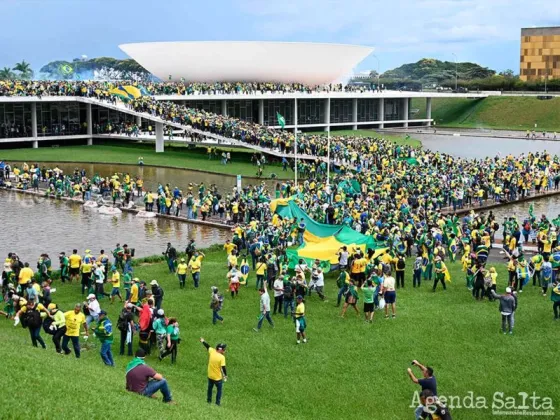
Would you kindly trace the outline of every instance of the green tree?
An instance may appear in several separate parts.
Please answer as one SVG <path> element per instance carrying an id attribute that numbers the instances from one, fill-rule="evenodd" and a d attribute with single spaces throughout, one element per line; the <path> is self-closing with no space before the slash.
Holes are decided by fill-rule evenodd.
<path id="1" fill-rule="evenodd" d="M 33 76 L 33 71 L 31 68 L 30 64 L 28 63 L 24 60 L 23 59 L 21 63 L 16 63 L 16 64 L 13 69 L 19 73 L 18 76 L 22 79 L 31 79 Z"/>
<path id="2" fill-rule="evenodd" d="M 4 69 L 0 69 L 0 80 L 11 80 L 15 78 L 15 76 L 11 68 L 7 67 L 2 68 Z"/>

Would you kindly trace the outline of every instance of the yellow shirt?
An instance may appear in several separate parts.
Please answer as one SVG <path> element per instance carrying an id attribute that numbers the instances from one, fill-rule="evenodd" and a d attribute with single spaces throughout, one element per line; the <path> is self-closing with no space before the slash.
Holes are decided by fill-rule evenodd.
<path id="1" fill-rule="evenodd" d="M 232 251 L 236 246 L 236 245 L 230 242 L 230 243 L 223 244 L 225 245 L 223 247 L 226 251 L 227 255 L 230 255 Z"/>
<path id="2" fill-rule="evenodd" d="M 264 275 L 266 271 L 267 267 L 266 263 L 262 262 L 260 262 L 256 264 L 256 275 Z"/>
<path id="3" fill-rule="evenodd" d="M 43 304 L 39 303 L 34 307 L 38 311 L 45 311 L 47 310 L 44 306 Z M 22 313 L 25 313 L 27 310 L 27 306 L 24 306 L 20 309 Z"/>
<path id="4" fill-rule="evenodd" d="M 120 274 L 118 271 L 114 271 L 111 278 L 112 284 L 114 288 L 120 288 Z"/>
<path id="5" fill-rule="evenodd" d="M 303 302 L 300 303 L 296 305 L 295 316 L 296 319 L 299 318 L 303 317 L 305 313 L 305 306 Z"/>
<path id="6" fill-rule="evenodd" d="M 83 273 L 91 273 L 92 271 L 92 264 L 90 263 L 83 263 L 81 267 L 82 274 Z"/>
<path id="7" fill-rule="evenodd" d="M 19 279 L 19 284 L 25 284 L 30 280 L 33 278 L 34 273 L 32 269 L 28 267 L 25 267 L 20 270 Z"/>
<path id="8" fill-rule="evenodd" d="M 77 315 L 73 310 L 64 313 L 65 318 L 66 322 L 66 327 L 67 329 L 65 335 L 72 337 L 76 337 L 79 336 L 80 330 L 81 325 L 85 323 L 85 315 L 80 311 Z"/>
<path id="9" fill-rule="evenodd" d="M 138 293 L 139 291 L 138 286 L 136 283 L 131 286 L 130 297 L 130 302 L 133 303 L 137 303 L 138 301 Z"/>
<path id="10" fill-rule="evenodd" d="M 208 370 L 208 378 L 215 381 L 219 381 L 223 379 L 222 367 L 226 367 L 225 356 L 218 352 L 214 348 L 210 347 L 208 350 L 209 355 Z"/>
<path id="11" fill-rule="evenodd" d="M 71 254 L 69 258 L 69 264 L 70 268 L 79 268 L 81 263 L 81 256 L 80 256 L 77 254 Z"/>
<path id="12" fill-rule="evenodd" d="M 181 275 L 182 275 L 186 274 L 188 269 L 188 265 L 185 263 L 179 263 L 177 267 L 177 273 Z"/>
<path id="13" fill-rule="evenodd" d="M 201 264 L 203 256 L 201 255 L 197 256 L 199 257 L 192 257 L 189 263 L 192 273 L 200 272 L 201 268 Z"/>
<path id="14" fill-rule="evenodd" d="M 228 262 L 230 266 L 237 266 L 238 262 L 238 257 L 235 255 L 229 255 L 228 258 Z"/>

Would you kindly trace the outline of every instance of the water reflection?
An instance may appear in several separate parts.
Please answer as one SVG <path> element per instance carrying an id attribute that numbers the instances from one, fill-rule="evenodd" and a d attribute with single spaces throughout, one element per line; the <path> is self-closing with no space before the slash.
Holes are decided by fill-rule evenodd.
<path id="1" fill-rule="evenodd" d="M 0 257 L 4 257 L 10 252 L 17 252 L 24 261 L 29 261 L 33 266 L 40 253 L 47 252 L 56 263 L 56 257 L 60 251 L 70 252 L 75 247 L 82 253 L 87 247 L 96 253 L 101 249 L 109 250 L 114 248 L 117 242 L 125 243 L 136 249 L 136 256 L 147 256 L 161 253 L 169 241 L 182 250 L 191 236 L 202 247 L 209 246 L 215 243 L 223 243 L 230 233 L 224 230 L 159 218 L 149 219 L 138 218 L 131 214 L 126 213 L 116 216 L 103 215 L 91 210 L 86 210 L 78 203 L 48 199 L 0 190 L 0 214 L 2 214 L 3 239 L 0 243 Z"/>
<path id="2" fill-rule="evenodd" d="M 513 154 L 515 156 L 519 155 L 523 153 L 547 151 L 553 155 L 556 154 L 560 155 L 560 141 L 554 141 L 532 140 L 501 138 L 463 136 L 418 134 L 414 133 L 412 136 L 421 140 L 424 148 L 449 154 L 459 157 L 480 159 L 489 156 Z"/>

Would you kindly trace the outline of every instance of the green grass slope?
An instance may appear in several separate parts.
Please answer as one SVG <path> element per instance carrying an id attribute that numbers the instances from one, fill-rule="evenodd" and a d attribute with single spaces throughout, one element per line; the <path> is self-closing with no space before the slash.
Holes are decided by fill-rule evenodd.
<path id="1" fill-rule="evenodd" d="M 534 124 L 537 123 L 537 130 L 560 131 L 560 98 L 555 98 L 548 100 L 540 100 L 534 97 L 490 97 L 485 99 L 445 98 L 432 100 L 432 115 L 438 126 L 469 128 L 480 128 L 514 130 L 534 130 Z M 426 101 L 422 99 L 413 99 L 411 109 L 418 109 L 418 113 L 414 114 L 414 118 L 426 118 Z"/>
<path id="2" fill-rule="evenodd" d="M 232 300 L 227 293 L 222 314 L 225 324 L 212 326 L 209 302 L 211 284 L 226 289 L 224 251 L 211 251 L 203 263 L 201 287 L 195 291 L 190 280 L 186 290 L 180 290 L 176 278 L 168 273 L 164 263 L 147 264 L 136 267 L 135 274 L 143 280 L 158 279 L 165 290 L 164 307 L 168 316 L 178 316 L 182 336 L 177 364 L 172 366 L 169 359 L 159 362 L 152 354 L 146 361 L 168 379 L 177 406 L 169 406 L 157 401 L 126 392 L 124 388 L 125 365 L 131 358 L 118 356 L 119 336 L 113 345 L 116 368 L 104 367 L 99 356 L 99 343 L 92 337 L 95 347 L 83 352 L 82 359 L 55 354 L 50 337 L 45 335 L 48 349 L 32 348 L 27 330 L 12 325 L 12 321 L 0 318 L 0 353 L 6 385 L 1 414 L 2 419 L 39 418 L 66 418 L 119 419 L 127 415 L 141 416 L 146 413 L 155 418 L 238 419 L 353 419 L 364 418 L 400 420 L 413 417 L 412 395 L 419 387 L 411 382 L 406 372 L 413 358 L 435 368 L 440 395 L 467 396 L 470 391 L 489 400 L 487 409 L 453 409 L 453 417 L 460 419 L 490 418 L 492 394 L 499 391 L 515 397 L 521 391 L 552 397 L 557 410 L 559 405 L 557 375 L 553 373 L 560 334 L 560 324 L 553 321 L 549 298 L 542 297 L 538 288 L 530 286 L 520 295 L 514 336 L 502 335 L 499 331 L 500 318 L 497 303 L 474 301 L 465 286 L 459 263 L 450 264 L 453 281 L 446 291 L 431 292 L 431 284 L 423 283 L 420 289 L 411 288 L 410 260 L 406 273 L 406 288 L 397 292 L 397 319 L 387 321 L 377 312 L 373 324 L 367 324 L 349 310 L 345 319 L 340 318 L 340 308 L 335 308 L 336 288 L 333 273 L 326 277 L 327 302 L 321 302 L 316 295 L 307 298 L 308 344 L 296 346 L 293 323 L 276 314 L 274 330 L 265 323 L 260 333 L 252 332 L 259 310 L 259 296 L 254 287 L 254 271 L 250 275 L 250 286 L 241 290 L 238 298 Z M 213 345 L 220 341 L 228 344 L 227 363 L 230 380 L 225 384 L 222 408 L 205 404 L 207 355 L 198 340 L 201 335 Z M 55 282 L 54 299 L 64 310 L 83 300 L 77 284 L 61 285 Z M 120 307 L 102 300 L 101 304 L 115 325 Z M 498 289 L 502 291 L 507 280 L 505 268 L 499 265 Z"/>
<path id="3" fill-rule="evenodd" d="M 251 164 L 249 153 L 239 152 L 231 153 L 232 164 L 221 165 L 219 159 L 209 160 L 205 148 L 188 149 L 184 147 L 166 147 L 165 153 L 156 153 L 153 145 L 130 144 L 118 145 L 110 144 L 108 145 L 78 146 L 65 146 L 54 148 L 48 147 L 1 150 L 0 155 L 2 160 L 11 161 L 16 160 L 29 162 L 81 162 L 137 164 L 139 155 L 143 157 L 145 165 L 151 165 L 204 171 L 229 175 L 239 175 L 251 177 L 256 177 L 256 167 Z M 266 165 L 263 174 L 263 179 L 268 179 L 273 172 L 281 179 L 288 176 L 282 169 L 279 164 Z"/>

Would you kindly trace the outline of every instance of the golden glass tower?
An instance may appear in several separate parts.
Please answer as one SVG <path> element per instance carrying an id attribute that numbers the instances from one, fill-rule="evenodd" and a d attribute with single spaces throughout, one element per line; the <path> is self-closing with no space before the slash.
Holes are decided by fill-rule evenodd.
<path id="1" fill-rule="evenodd" d="M 521 35 L 520 62 L 520 79 L 524 81 L 540 80 L 545 79 L 556 79 L 560 78 L 560 27 L 542 27 L 540 28 L 521 28 Z"/>

